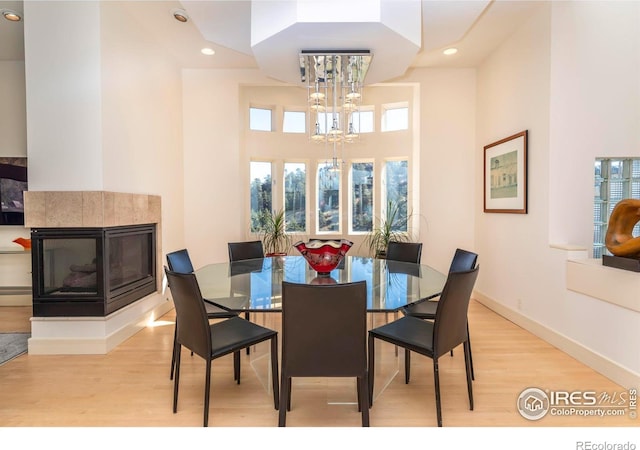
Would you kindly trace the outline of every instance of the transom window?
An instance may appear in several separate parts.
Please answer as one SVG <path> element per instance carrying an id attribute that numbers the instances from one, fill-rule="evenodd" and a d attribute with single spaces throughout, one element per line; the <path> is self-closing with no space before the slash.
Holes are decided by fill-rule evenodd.
<path id="1" fill-rule="evenodd" d="M 283 122 L 283 133 L 306 133 L 306 113 L 302 111 L 284 111 Z"/>
<path id="2" fill-rule="evenodd" d="M 263 108 L 251 107 L 249 117 L 249 129 L 256 131 L 272 131 L 272 110 L 267 108 Z"/>
<path id="3" fill-rule="evenodd" d="M 409 127 L 409 112 L 407 104 L 401 105 L 387 105 L 383 107 L 381 130 L 384 132 L 402 130 L 407 130 Z"/>

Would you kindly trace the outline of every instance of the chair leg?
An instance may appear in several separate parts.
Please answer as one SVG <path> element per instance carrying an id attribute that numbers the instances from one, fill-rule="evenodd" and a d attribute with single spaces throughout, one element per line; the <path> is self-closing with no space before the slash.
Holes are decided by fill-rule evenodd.
<path id="1" fill-rule="evenodd" d="M 271 359 L 272 381 L 272 386 L 274 397 L 274 408 L 279 411 L 279 389 L 278 366 L 278 347 L 277 334 L 271 340 Z"/>
<path id="2" fill-rule="evenodd" d="M 358 385 L 359 408 L 362 414 L 362 427 L 369 427 L 369 409 L 365 403 L 364 405 L 365 400 L 369 405 L 368 394 L 368 378 L 366 372 L 364 376 L 357 379 Z"/>
<path id="3" fill-rule="evenodd" d="M 411 367 L 410 358 L 410 350 L 409 350 L 405 348 L 405 384 L 409 384 L 410 378 L 410 365 Z"/>
<path id="4" fill-rule="evenodd" d="M 210 396 L 210 391 L 211 369 L 211 359 L 207 359 L 206 366 L 205 390 L 204 407 L 204 422 L 203 426 L 208 427 L 209 406 Z"/>
<path id="5" fill-rule="evenodd" d="M 173 409 L 173 413 L 177 413 L 178 391 L 179 385 L 180 363 L 180 359 L 181 355 L 180 351 L 181 349 L 181 345 L 177 343 L 177 351 L 175 355 L 176 357 L 175 361 L 174 388 Z"/>
<path id="6" fill-rule="evenodd" d="M 471 370 L 471 380 L 475 380 L 474 368 L 473 364 L 471 348 L 470 337 L 468 323 L 467 324 L 467 341 L 469 352 L 469 358 Z"/>
<path id="7" fill-rule="evenodd" d="M 375 364 L 375 360 L 374 353 L 375 355 L 374 346 L 374 336 L 371 334 L 369 334 L 368 341 L 368 386 L 369 396 L 368 394 L 369 402 L 369 407 L 372 407 L 373 403 L 374 374 L 375 374 L 374 368 Z"/>
<path id="8" fill-rule="evenodd" d="M 249 312 L 245 312 L 245 318 L 248 322 L 250 319 L 250 314 Z M 246 350 L 246 354 L 249 355 L 250 355 L 250 347 L 247 347 Z"/>
<path id="9" fill-rule="evenodd" d="M 288 394 L 287 411 L 291 411 L 292 390 L 292 379 L 290 376 L 288 379 Z"/>
<path id="10" fill-rule="evenodd" d="M 240 353 L 241 352 L 237 351 L 233 353 L 234 373 L 234 380 L 236 380 L 238 385 L 239 383 L 240 385 Z"/>
<path id="11" fill-rule="evenodd" d="M 433 362 L 434 368 L 434 381 L 436 402 L 437 422 L 437 427 L 442 427 L 441 401 L 440 389 L 439 380 L 439 370 L 437 358 L 434 357 Z"/>
<path id="12" fill-rule="evenodd" d="M 174 332 L 173 349 L 171 365 L 170 380 L 174 380 L 174 371 L 176 363 L 177 343 L 177 320 L 176 320 L 174 328 Z"/>
<path id="13" fill-rule="evenodd" d="M 472 378 L 471 374 L 473 369 L 471 363 L 471 351 L 468 341 L 464 342 L 465 364 L 466 374 L 468 391 L 470 410 L 474 409 L 473 393 L 472 388 Z"/>
<path id="14" fill-rule="evenodd" d="M 287 377 L 283 371 L 281 381 L 279 417 L 278 426 L 281 427 L 286 427 L 286 413 L 289 408 L 284 405 L 289 405 L 290 390 L 291 386 L 291 378 Z"/>

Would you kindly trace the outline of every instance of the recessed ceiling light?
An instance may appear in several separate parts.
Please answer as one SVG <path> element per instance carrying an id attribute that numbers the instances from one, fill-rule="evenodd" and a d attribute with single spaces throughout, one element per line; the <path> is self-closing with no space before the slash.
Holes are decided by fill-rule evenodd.
<path id="1" fill-rule="evenodd" d="M 206 47 L 201 49 L 201 53 L 205 55 L 210 56 L 215 54 L 215 50 L 214 50 L 211 48 Z"/>
<path id="2" fill-rule="evenodd" d="M 180 22 L 184 23 L 188 22 L 189 18 L 187 14 L 184 10 L 180 9 L 173 9 L 172 12 L 173 17 Z"/>
<path id="3" fill-rule="evenodd" d="M 19 13 L 15 12 L 15 11 L 3 9 L 2 12 L 3 17 L 7 20 L 17 22 L 22 20 L 22 18 Z"/>
<path id="4" fill-rule="evenodd" d="M 456 54 L 458 51 L 458 49 L 453 47 L 452 48 L 448 48 L 443 51 L 443 54 L 448 56 L 451 55 Z"/>

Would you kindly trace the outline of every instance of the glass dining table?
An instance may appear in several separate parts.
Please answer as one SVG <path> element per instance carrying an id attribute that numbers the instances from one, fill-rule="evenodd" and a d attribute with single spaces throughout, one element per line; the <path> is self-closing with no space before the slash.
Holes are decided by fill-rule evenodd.
<path id="1" fill-rule="evenodd" d="M 366 280 L 367 296 L 368 326 L 372 328 L 397 317 L 397 313 L 403 306 L 439 296 L 446 281 L 446 275 L 426 265 L 355 256 L 346 256 L 339 266 L 327 276 L 319 276 L 302 256 L 276 256 L 242 261 L 210 264 L 200 268 L 195 272 L 204 300 L 238 313 L 250 313 L 251 320 L 280 331 L 280 314 L 274 314 L 282 311 L 282 282 L 313 284 L 337 284 Z M 398 349 L 387 344 L 388 348 L 376 345 L 376 351 L 382 354 L 376 356 L 376 387 L 374 399 L 383 391 L 400 370 Z M 251 364 L 267 391 L 271 385 L 268 346 L 256 346 L 250 353 Z M 356 397 L 347 402 L 335 398 L 335 403 L 353 403 Z"/>

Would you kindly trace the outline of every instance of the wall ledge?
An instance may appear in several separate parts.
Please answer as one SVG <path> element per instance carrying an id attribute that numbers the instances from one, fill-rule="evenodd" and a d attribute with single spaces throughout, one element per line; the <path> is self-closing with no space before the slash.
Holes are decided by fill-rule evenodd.
<path id="1" fill-rule="evenodd" d="M 585 258 L 587 259 L 569 259 L 566 264 L 566 283 L 567 289 L 638 312 L 640 312 L 640 273 L 604 266 L 601 259 Z"/>
<path id="2" fill-rule="evenodd" d="M 637 383 L 640 378 L 639 374 L 621 365 L 597 352 L 562 334 L 524 315 L 501 304 L 495 300 L 474 290 L 473 298 L 480 303 L 496 313 L 547 342 L 562 351 L 573 357 L 582 363 L 603 375 L 626 389 L 637 387 Z"/>

